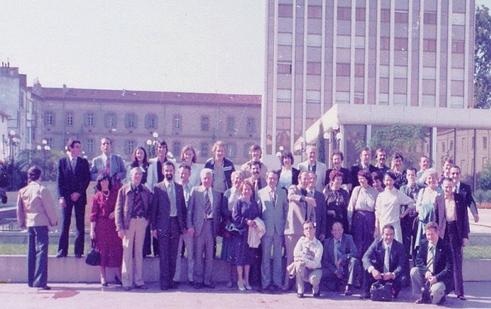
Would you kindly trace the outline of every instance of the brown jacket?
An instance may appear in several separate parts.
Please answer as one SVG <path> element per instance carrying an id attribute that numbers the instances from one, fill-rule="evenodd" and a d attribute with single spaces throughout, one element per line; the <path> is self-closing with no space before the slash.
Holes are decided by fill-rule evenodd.
<path id="1" fill-rule="evenodd" d="M 47 188 L 35 181 L 31 181 L 28 185 L 18 191 L 17 208 L 17 217 L 19 225 L 22 228 L 40 226 L 57 226 L 58 216 L 55 207 L 55 202 L 51 194 Z"/>
<path id="2" fill-rule="evenodd" d="M 134 207 L 133 202 L 134 191 L 133 191 L 130 182 L 121 187 L 118 193 L 115 210 L 115 220 L 117 231 L 127 230 L 129 228 L 129 224 L 131 217 L 131 213 Z M 144 207 L 145 218 L 149 220 L 151 212 L 152 198 L 152 194 L 150 190 L 145 186 L 141 184 L 140 186 Z"/>

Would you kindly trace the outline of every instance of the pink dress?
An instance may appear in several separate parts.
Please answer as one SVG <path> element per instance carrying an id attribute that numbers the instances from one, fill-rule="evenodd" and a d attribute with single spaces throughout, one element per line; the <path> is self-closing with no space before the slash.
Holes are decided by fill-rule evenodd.
<path id="1" fill-rule="evenodd" d="M 122 255 L 123 251 L 122 246 L 122 241 L 118 236 L 115 224 L 115 220 L 109 218 L 109 214 L 114 211 L 118 191 L 113 188 L 107 197 L 100 191 L 95 194 L 93 199 L 93 203 L 91 211 L 90 221 L 95 223 L 96 247 L 99 251 L 101 255 L 101 266 L 106 267 L 120 267 L 122 262 Z"/>

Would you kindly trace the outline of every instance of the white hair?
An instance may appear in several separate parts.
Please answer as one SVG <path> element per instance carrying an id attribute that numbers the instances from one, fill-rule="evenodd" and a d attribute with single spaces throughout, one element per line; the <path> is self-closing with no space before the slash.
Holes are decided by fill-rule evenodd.
<path id="1" fill-rule="evenodd" d="M 213 175 L 213 170 L 209 168 L 203 168 L 200 172 L 200 177 L 201 179 L 205 177 L 207 175 Z"/>
<path id="2" fill-rule="evenodd" d="M 133 177 L 135 173 L 139 172 L 142 173 L 145 171 L 140 167 L 138 165 L 137 167 L 133 167 L 130 171 L 131 178 L 132 177 Z"/>

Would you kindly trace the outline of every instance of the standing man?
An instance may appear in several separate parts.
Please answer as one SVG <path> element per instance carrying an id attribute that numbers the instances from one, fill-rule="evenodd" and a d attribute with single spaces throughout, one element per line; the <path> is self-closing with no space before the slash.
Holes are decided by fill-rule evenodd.
<path id="1" fill-rule="evenodd" d="M 429 222 L 425 228 L 427 241 L 422 242 L 417 254 L 415 265 L 411 270 L 411 274 L 412 290 L 414 295 L 420 295 L 422 286 L 429 285 L 430 300 L 421 298 L 416 301 L 417 304 L 428 302 L 441 305 L 445 300 L 445 295 L 451 291 L 453 277 L 452 276 L 452 257 L 447 243 L 439 237 L 439 227 L 435 222 Z"/>
<path id="2" fill-rule="evenodd" d="M 417 173 L 416 176 L 416 180 L 417 184 L 423 187 L 425 187 L 426 186 L 425 181 L 425 171 L 431 167 L 431 162 L 429 157 L 425 155 L 424 155 L 420 157 L 419 165 L 420 169 Z"/>
<path id="3" fill-rule="evenodd" d="M 452 258 L 454 282 L 454 290 L 458 299 L 465 300 L 464 292 L 462 266 L 463 264 L 463 247 L 468 244 L 469 230 L 469 223 L 467 207 L 463 199 L 462 195 L 453 192 L 454 186 L 454 182 L 447 178 L 443 180 L 442 186 L 444 194 L 437 197 L 436 201 L 435 220 L 439 227 L 439 236 L 444 239 L 449 243 Z"/>
<path id="4" fill-rule="evenodd" d="M 85 230 L 84 223 L 87 200 L 86 191 L 90 181 L 90 171 L 88 161 L 84 158 L 80 157 L 81 149 L 81 142 L 73 139 L 69 139 L 67 145 L 67 155 L 59 160 L 57 180 L 59 197 L 59 204 L 62 209 L 62 229 L 59 239 L 57 257 L 59 258 L 67 256 L 68 251 L 69 233 L 73 208 L 75 211 L 75 216 L 77 233 L 75 238 L 74 253 L 77 258 L 82 257 L 84 250 L 84 240 Z"/>
<path id="5" fill-rule="evenodd" d="M 450 168 L 450 174 L 452 179 L 454 183 L 454 192 L 461 195 L 465 204 L 470 210 L 473 216 L 474 222 L 477 223 L 479 222 L 479 216 L 475 201 L 472 195 L 472 191 L 470 185 L 465 183 L 461 182 L 461 170 L 459 166 L 455 165 Z"/>
<path id="6" fill-rule="evenodd" d="M 358 181 L 358 173 L 361 169 L 370 173 L 368 174 L 372 174 L 373 172 L 377 172 L 377 168 L 370 163 L 371 159 L 371 152 L 370 148 L 366 147 L 361 150 L 360 154 L 360 158 L 358 163 L 352 166 L 351 171 L 352 187 L 355 188 L 355 187 L 360 185 Z"/>
<path id="7" fill-rule="evenodd" d="M 282 287 L 283 274 L 282 259 L 282 254 L 284 239 L 284 233 L 286 216 L 288 211 L 288 202 L 285 190 L 277 187 L 278 179 L 278 174 L 269 170 L 266 174 L 266 180 L 267 186 L 259 191 L 258 195 L 262 212 L 261 218 L 264 222 L 266 228 L 266 232 L 262 238 L 262 265 L 261 263 L 262 286 L 263 290 L 276 291 Z M 273 271 L 271 275 L 271 251 L 273 258 Z"/>
<path id="8" fill-rule="evenodd" d="M 94 182 L 100 174 L 110 175 L 112 182 L 113 186 L 121 186 L 123 180 L 126 176 L 126 170 L 125 165 L 123 159 L 119 155 L 111 153 L 112 149 L 112 141 L 106 137 L 101 138 L 101 145 L 100 147 L 102 154 L 96 157 L 92 160 L 91 169 L 91 178 Z"/>
<path id="9" fill-rule="evenodd" d="M 376 162 L 375 165 L 376 171 L 383 179 L 384 174 L 389 170 L 389 167 L 385 165 L 387 154 L 386 156 L 386 152 L 383 148 L 380 148 L 376 149 L 376 159 L 375 157 Z"/>
<path id="10" fill-rule="evenodd" d="M 313 172 L 317 175 L 316 188 L 317 190 L 322 192 L 325 183 L 326 171 L 326 166 L 323 162 L 317 161 L 318 150 L 316 145 L 309 145 L 306 149 L 307 160 L 303 162 L 299 163 L 298 168 L 301 171 L 308 171 Z"/>
<path id="11" fill-rule="evenodd" d="M 177 284 L 173 280 L 175 274 L 177 254 L 180 235 L 186 232 L 185 220 L 186 214 L 186 208 L 184 195 L 182 186 L 174 182 L 174 174 L 175 168 L 172 162 L 167 161 L 163 165 L 164 180 L 156 185 L 155 184 L 153 197 L 151 223 L 151 228 L 153 237 L 159 239 L 160 277 L 160 286 L 161 290 L 166 290 L 175 288 Z"/>
<path id="12" fill-rule="evenodd" d="M 309 171 L 308 175 L 307 196 L 314 198 L 316 203 L 315 210 L 315 214 L 316 222 L 315 220 L 316 230 L 316 237 L 321 242 L 325 239 L 328 234 L 327 229 L 327 218 L 326 199 L 323 193 L 319 192 L 316 188 L 316 179 L 317 177 L 315 173 Z"/>
<path id="13" fill-rule="evenodd" d="M 122 239 L 123 247 L 122 278 L 122 285 L 125 290 L 130 290 L 133 286 L 138 289 L 146 289 L 143 279 L 143 255 L 142 253 L 146 227 L 147 227 L 151 212 L 152 194 L 148 188 L 141 183 L 143 171 L 140 167 L 135 167 L 130 170 L 130 182 L 122 186 L 119 191 L 116 203 L 115 216 L 116 228 L 118 232 L 118 236 Z"/>
<path id="14" fill-rule="evenodd" d="M 330 181 L 329 176 L 331 172 L 331 171 L 335 170 L 341 172 L 343 175 L 342 179 L 343 179 L 342 183 L 343 187 L 347 192 L 351 192 L 352 187 L 351 174 L 350 170 L 346 168 L 342 167 L 343 162 L 344 160 L 344 156 L 342 152 L 340 151 L 334 151 L 331 157 L 331 160 L 332 168 L 327 169 L 325 176 L 325 180 L 324 185 L 328 185 Z"/>
<path id="15" fill-rule="evenodd" d="M 17 202 L 17 218 L 19 227 L 23 229 L 27 228 L 28 234 L 28 287 L 37 287 L 43 290 L 50 290 L 51 288 L 47 285 L 48 269 L 48 250 L 49 242 L 48 227 L 53 227 L 57 225 L 58 216 L 54 207 L 55 202 L 48 189 L 40 184 L 41 169 L 35 166 L 28 169 L 28 185 L 19 190 Z"/>
<path id="16" fill-rule="evenodd" d="M 200 171 L 201 186 L 193 188 L 190 198 L 187 219 L 188 231 L 190 235 L 194 235 L 194 258 L 195 262 L 194 273 L 194 287 L 198 289 L 203 287 L 212 288 L 216 287 L 212 282 L 214 251 L 214 245 L 220 221 L 220 208 L 221 198 L 220 193 L 212 189 L 213 177 L 213 169 L 205 168 Z"/>
<path id="17" fill-rule="evenodd" d="M 285 225 L 285 229 L 284 233 L 285 237 L 285 252 L 287 265 L 290 265 L 293 261 L 293 252 L 296 244 L 303 234 L 303 223 L 306 221 L 316 222 L 314 206 L 315 207 L 316 203 L 314 198 L 307 196 L 308 172 L 304 171 L 299 173 L 299 185 L 290 185 L 288 192 L 288 197 L 289 205 Z M 285 275 L 285 281 L 284 290 L 289 290 L 291 287 L 287 272 Z"/>
<path id="18" fill-rule="evenodd" d="M 245 180 L 251 181 L 250 182 L 253 186 L 253 194 L 252 199 L 257 201 L 258 199 L 258 194 L 259 190 L 260 190 L 266 186 L 266 181 L 261 174 L 261 162 L 257 161 L 253 161 L 255 162 L 250 163 L 250 172 L 251 176 Z"/>

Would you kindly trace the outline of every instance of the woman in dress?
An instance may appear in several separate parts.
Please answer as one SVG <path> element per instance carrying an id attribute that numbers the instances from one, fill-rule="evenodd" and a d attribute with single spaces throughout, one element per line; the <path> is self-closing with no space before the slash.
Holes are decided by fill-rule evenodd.
<path id="1" fill-rule="evenodd" d="M 95 243 L 96 248 L 100 253 L 101 257 L 100 264 L 100 279 L 103 287 L 108 286 L 106 271 L 107 267 L 117 268 L 117 275 L 115 277 L 115 283 L 120 284 L 122 256 L 123 249 L 122 242 L 117 233 L 115 223 L 115 215 L 114 213 L 118 190 L 112 187 L 109 176 L 105 175 L 101 175 L 97 180 L 96 187 L 97 191 L 93 198 L 90 219 L 91 223 L 90 228 L 90 237 Z"/>
<path id="2" fill-rule="evenodd" d="M 195 148 L 190 145 L 186 145 L 182 148 L 181 152 L 180 157 L 182 163 L 185 164 L 189 166 L 191 170 L 191 174 L 189 179 L 189 183 L 192 187 L 200 185 L 200 172 L 202 168 L 202 166 L 200 166 L 196 163 L 197 159 Z"/>
<path id="3" fill-rule="evenodd" d="M 253 185 L 248 181 L 243 181 L 240 187 L 241 196 L 232 209 L 232 223 L 238 231 L 233 233 L 232 244 L 234 249 L 228 260 L 233 264 L 237 266 L 237 273 L 238 279 L 237 283 L 239 291 L 251 290 L 252 288 L 249 282 L 249 276 L 251 264 L 254 259 L 255 249 L 250 248 L 248 244 L 248 228 L 256 225 L 255 220 L 260 214 L 259 208 L 256 201 L 252 199 L 253 191 Z"/>
<path id="4" fill-rule="evenodd" d="M 299 170 L 293 167 L 294 162 L 294 158 L 292 153 L 288 151 L 283 152 L 280 158 L 281 169 L 280 169 L 275 172 L 279 175 L 278 186 L 288 191 L 288 189 L 292 184 L 297 185 L 298 183 Z"/>
<path id="5" fill-rule="evenodd" d="M 336 170 L 332 170 L 329 176 L 330 182 L 325 188 L 323 193 L 324 193 L 326 203 L 327 223 L 327 231 L 331 231 L 333 223 L 337 221 L 341 223 L 343 227 L 345 233 L 349 233 L 349 228 L 347 212 L 349 199 L 349 193 L 341 187 L 343 180 L 343 173 Z"/>
<path id="6" fill-rule="evenodd" d="M 377 195 L 376 206 L 376 231 L 377 235 L 382 234 L 382 229 L 385 225 L 390 224 L 394 227 L 395 236 L 394 239 L 401 243 L 403 242 L 400 220 L 400 218 L 405 216 L 410 212 L 411 208 L 414 209 L 414 200 L 395 188 L 394 183 L 397 177 L 391 172 L 387 172 L 384 177 L 385 190 Z M 401 214 L 401 206 L 408 205 L 408 207 L 405 212 Z"/>
<path id="7" fill-rule="evenodd" d="M 235 169 L 234 164 L 229 159 L 225 158 L 225 145 L 223 141 L 216 141 L 212 148 L 213 157 L 209 158 L 205 163 L 204 167 L 213 170 L 213 189 L 218 192 L 222 194 L 228 189 L 232 186 L 231 174 Z"/>
<path id="8" fill-rule="evenodd" d="M 435 221 L 436 201 L 437 198 L 441 193 L 438 186 L 439 184 L 438 173 L 434 168 L 430 168 L 425 171 L 425 179 L 426 187 L 425 187 L 419 191 L 416 201 L 416 211 L 418 214 L 418 224 L 414 246 L 413 252 L 416 252 L 422 240 L 425 239 L 425 228 L 428 223 Z"/>
<path id="9" fill-rule="evenodd" d="M 356 245 L 358 254 L 357 258 L 361 258 L 372 243 L 374 239 L 375 227 L 375 208 L 378 191 L 371 186 L 372 182 L 371 176 L 369 172 L 365 170 L 360 170 L 357 175 L 357 179 L 360 185 L 353 189 L 348 208 L 348 219 L 351 224 L 351 231 L 355 245 Z"/>
<path id="10" fill-rule="evenodd" d="M 221 214 L 222 212 L 223 223 L 222 227 L 223 229 L 222 234 L 223 238 L 222 243 L 221 259 L 228 261 L 230 255 L 233 248 L 232 245 L 232 231 L 230 230 L 233 224 L 231 224 L 232 220 L 232 211 L 234 206 L 237 202 L 241 195 L 240 188 L 244 179 L 242 171 L 234 171 L 232 174 L 232 187 L 226 191 L 223 196 Z M 230 280 L 227 285 L 227 287 L 232 287 L 237 281 L 237 273 L 235 268 L 231 264 L 230 271 Z"/>
<path id="11" fill-rule="evenodd" d="M 143 147 L 139 146 L 134 149 L 134 150 L 132 154 L 131 159 L 132 160 L 127 169 L 127 174 L 129 178 L 130 173 L 129 172 L 132 168 L 137 167 L 141 167 L 143 171 L 143 175 L 141 183 L 145 184 L 147 180 L 147 173 L 149 165 L 148 159 L 146 151 Z"/>

